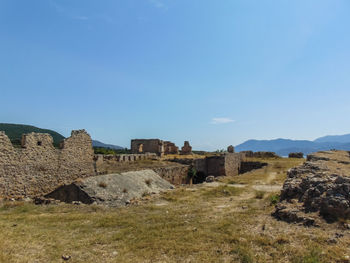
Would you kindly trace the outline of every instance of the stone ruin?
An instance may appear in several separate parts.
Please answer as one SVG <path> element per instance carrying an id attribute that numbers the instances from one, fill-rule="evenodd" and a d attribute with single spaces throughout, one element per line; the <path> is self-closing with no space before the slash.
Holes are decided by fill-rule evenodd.
<path id="1" fill-rule="evenodd" d="M 228 145 L 227 152 L 230 153 L 234 153 L 235 152 L 234 147 L 235 146 L 230 145 L 229 147 Z"/>
<path id="2" fill-rule="evenodd" d="M 181 149 L 181 155 L 189 155 L 193 154 L 192 152 L 192 148 L 189 143 L 189 141 L 186 141 L 185 140 L 184 145 Z"/>
<path id="3" fill-rule="evenodd" d="M 31 197 L 52 191 L 59 185 L 69 183 L 79 178 L 84 178 L 94 175 L 94 166 L 92 161 L 94 155 L 91 138 L 84 130 L 72 131 L 71 137 L 65 139 L 61 144 L 60 149 L 56 149 L 53 145 L 53 139 L 50 134 L 33 133 L 22 135 L 21 148 L 15 148 L 8 137 L 4 132 L 0 132 L 0 197 Z"/>
<path id="4" fill-rule="evenodd" d="M 8 137 L 4 132 L 0 132 L 0 198 L 13 198 L 18 199 L 26 197 L 32 198 L 49 194 L 60 186 L 69 185 L 76 181 L 80 181 L 92 176 L 108 174 L 118 172 L 121 166 L 142 160 L 150 160 L 155 161 L 155 165 L 150 168 L 164 179 L 172 184 L 177 185 L 188 183 L 188 172 L 191 165 L 196 167 L 199 177 L 216 176 L 237 175 L 240 168 L 242 155 L 231 153 L 199 159 L 190 160 L 190 163 L 167 163 L 157 164 L 160 155 L 178 153 L 178 147 L 169 141 L 153 140 L 132 140 L 131 147 L 134 154 L 118 155 L 94 155 L 91 137 L 85 130 L 77 130 L 72 132 L 70 137 L 63 140 L 58 148 L 54 148 L 52 135 L 39 133 L 22 134 L 21 147 L 15 148 Z M 192 147 L 186 141 L 182 152 L 191 153 Z"/>
<path id="5" fill-rule="evenodd" d="M 186 159 L 174 159 L 171 161 L 187 165 L 195 169 L 196 171 L 196 178 L 194 178 L 194 183 L 201 183 L 205 181 L 206 177 L 211 176 L 215 177 L 224 176 L 234 176 L 238 175 L 241 167 L 242 159 L 242 154 L 236 153 L 226 153 L 219 155 L 213 156 L 209 156 L 204 158 Z"/>
<path id="6" fill-rule="evenodd" d="M 131 152 L 134 154 L 154 153 L 160 156 L 161 156 L 169 154 L 178 154 L 179 150 L 177 146 L 173 143 L 169 141 L 163 141 L 159 139 L 133 139 L 131 142 Z"/>

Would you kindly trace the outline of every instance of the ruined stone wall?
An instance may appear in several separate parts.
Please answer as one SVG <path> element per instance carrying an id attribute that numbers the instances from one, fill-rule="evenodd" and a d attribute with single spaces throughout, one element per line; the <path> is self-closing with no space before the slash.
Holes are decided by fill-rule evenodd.
<path id="1" fill-rule="evenodd" d="M 164 148 L 163 141 L 162 141 L 158 139 L 135 139 L 131 141 L 131 150 L 132 154 L 152 153 L 156 153 L 156 154 L 160 155 L 164 154 Z"/>
<path id="2" fill-rule="evenodd" d="M 54 190 L 58 185 L 70 183 L 78 178 L 82 178 L 94 175 L 92 142 L 90 136 L 83 130 L 78 131 L 72 131 L 71 137 L 64 140 L 61 145 L 61 149 L 54 148 L 52 136 L 48 134 L 31 133 L 22 136 L 22 148 L 14 148 L 9 139 L 4 132 L 0 132 L 0 197 L 22 197 L 27 196 L 31 197 L 44 194 Z"/>
<path id="3" fill-rule="evenodd" d="M 154 153 L 148 153 L 144 154 L 135 154 L 113 155 L 108 155 L 98 154 L 94 156 L 94 163 L 96 174 L 103 174 L 112 173 L 119 170 L 120 166 L 124 163 L 130 163 L 142 160 L 157 160 L 159 157 Z"/>
<path id="4" fill-rule="evenodd" d="M 241 168 L 242 159 L 242 155 L 238 153 L 228 153 L 224 155 L 225 161 L 225 175 L 228 176 L 235 176 L 239 174 L 240 166 Z"/>
<path id="5" fill-rule="evenodd" d="M 219 176 L 234 176 L 238 175 L 244 155 L 237 153 L 227 153 L 222 155 L 216 156 L 210 156 L 205 158 L 195 159 L 174 159 L 171 161 L 183 164 L 189 165 L 195 168 L 198 175 L 200 173 L 201 176 L 207 176 L 212 175 L 216 177 Z"/>
<path id="6" fill-rule="evenodd" d="M 222 156 L 217 156 L 207 157 L 207 176 L 211 175 L 216 177 L 219 176 L 224 176 L 226 171 L 225 170 L 225 158 L 222 154 Z"/>
<path id="7" fill-rule="evenodd" d="M 172 184 L 175 185 L 187 184 L 188 182 L 188 172 L 189 166 L 185 165 L 178 165 L 174 166 L 171 166 L 155 168 L 153 170 L 163 178 Z"/>
<path id="8" fill-rule="evenodd" d="M 164 154 L 178 154 L 179 152 L 179 148 L 175 145 L 176 144 L 169 141 L 165 141 L 164 144 Z"/>

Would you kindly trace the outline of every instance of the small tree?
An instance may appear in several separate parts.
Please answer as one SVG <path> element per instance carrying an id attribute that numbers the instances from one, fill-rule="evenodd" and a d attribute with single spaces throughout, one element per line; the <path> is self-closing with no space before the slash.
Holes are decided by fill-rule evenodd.
<path id="1" fill-rule="evenodd" d="M 193 180 L 195 177 L 197 173 L 196 169 L 192 166 L 191 165 L 188 171 L 188 174 L 187 175 L 190 182 L 190 186 L 191 185 L 193 184 Z"/>

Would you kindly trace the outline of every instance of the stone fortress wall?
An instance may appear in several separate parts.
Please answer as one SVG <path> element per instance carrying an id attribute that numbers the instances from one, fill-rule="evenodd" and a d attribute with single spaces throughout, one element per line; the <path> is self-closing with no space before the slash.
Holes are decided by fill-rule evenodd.
<path id="1" fill-rule="evenodd" d="M 8 137 L 4 132 L 0 132 L 0 197 L 32 197 L 51 192 L 59 185 L 71 183 L 74 180 L 91 176 L 95 174 L 94 170 L 93 159 L 94 154 L 93 151 L 91 137 L 87 134 L 85 130 L 72 131 L 71 136 L 62 142 L 60 149 L 56 149 L 53 145 L 53 140 L 50 134 L 30 133 L 22 136 L 21 148 L 15 148 Z"/>

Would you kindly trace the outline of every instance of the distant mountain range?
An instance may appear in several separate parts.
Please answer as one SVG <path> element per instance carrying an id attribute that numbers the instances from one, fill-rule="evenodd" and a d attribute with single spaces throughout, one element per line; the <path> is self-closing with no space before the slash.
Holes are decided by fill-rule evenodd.
<path id="1" fill-rule="evenodd" d="M 287 156 L 291 152 L 302 152 L 306 155 L 317 151 L 334 149 L 343 150 L 350 150 L 350 133 L 345 135 L 325 136 L 317 139 L 313 141 L 303 140 L 278 139 L 272 140 L 249 140 L 243 143 L 236 146 L 235 149 L 237 152 L 250 150 L 253 151 L 271 151 L 276 153 L 282 156 Z"/>
<path id="2" fill-rule="evenodd" d="M 65 137 L 58 133 L 52 130 L 47 129 L 43 129 L 33 126 L 30 125 L 16 124 L 0 123 L 0 131 L 5 131 L 6 135 L 10 138 L 11 142 L 15 145 L 19 145 L 21 144 L 21 140 L 22 134 L 31 133 L 31 132 L 42 133 L 46 133 L 50 134 L 53 138 L 55 147 L 56 146 L 57 148 L 59 144 Z M 92 140 L 92 143 L 93 147 L 108 148 L 118 150 L 123 149 L 125 148 L 115 145 L 109 144 L 105 144 L 101 142 L 96 140 Z"/>

